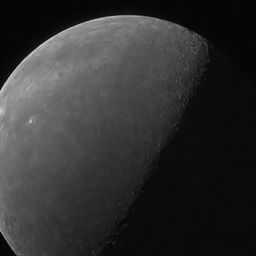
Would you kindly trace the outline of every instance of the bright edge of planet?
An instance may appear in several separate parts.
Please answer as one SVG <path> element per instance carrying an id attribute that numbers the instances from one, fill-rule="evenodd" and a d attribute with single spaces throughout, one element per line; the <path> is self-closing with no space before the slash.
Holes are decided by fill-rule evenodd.
<path id="1" fill-rule="evenodd" d="M 5 83 L 0 93 L 0 231 L 17 256 L 76 256 L 99 255 L 109 241 L 123 219 L 129 214 L 129 210 L 139 195 L 144 183 L 155 171 L 155 166 L 161 151 L 171 140 L 178 128 L 183 114 L 194 93 L 204 77 L 209 59 L 209 52 L 207 40 L 186 28 L 171 22 L 146 16 L 124 15 L 96 19 L 72 27 L 54 36 L 42 44 L 20 63 Z"/>

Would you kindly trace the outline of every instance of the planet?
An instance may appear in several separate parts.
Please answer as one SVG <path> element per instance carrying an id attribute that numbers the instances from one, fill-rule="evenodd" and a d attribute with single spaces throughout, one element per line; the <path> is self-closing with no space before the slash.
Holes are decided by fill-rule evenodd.
<path id="1" fill-rule="evenodd" d="M 171 22 L 151 17 L 131 15 L 120 15 L 95 19 L 72 27 L 54 36 L 42 44 L 21 62 L 5 83 L 0 93 L 0 230 L 9 245 L 18 256 L 74 256 L 99 255 L 106 245 L 112 242 L 112 235 L 121 230 L 120 223 L 125 219 L 148 177 L 152 176 L 157 169 L 157 161 L 163 149 L 170 143 L 178 128 L 185 110 L 204 77 L 209 59 L 209 49 L 207 40 L 186 28 Z"/>

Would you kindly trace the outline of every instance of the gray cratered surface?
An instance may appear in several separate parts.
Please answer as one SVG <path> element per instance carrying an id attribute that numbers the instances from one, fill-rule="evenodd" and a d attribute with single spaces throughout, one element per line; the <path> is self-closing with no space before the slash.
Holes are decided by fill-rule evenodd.
<path id="1" fill-rule="evenodd" d="M 0 94 L 0 228 L 5 238 L 18 256 L 75 256 L 98 255 L 120 222 L 127 214 L 147 177 L 154 171 L 154 164 L 161 149 L 168 143 L 176 128 L 189 99 L 203 75 L 208 58 L 208 43 L 200 36 L 176 24 L 153 18 L 141 16 L 113 16 L 90 21 L 63 31 L 47 41 L 30 54 L 16 69 L 7 81 Z"/>

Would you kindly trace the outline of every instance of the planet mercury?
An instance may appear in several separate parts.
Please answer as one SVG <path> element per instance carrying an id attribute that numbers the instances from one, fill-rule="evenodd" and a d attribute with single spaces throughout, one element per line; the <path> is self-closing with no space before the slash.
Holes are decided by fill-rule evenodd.
<path id="1" fill-rule="evenodd" d="M 99 255 L 111 238 L 112 234 L 118 231 L 119 224 L 127 215 L 147 179 L 156 169 L 155 164 L 162 150 L 171 140 L 179 124 L 188 102 L 204 76 L 208 60 L 208 42 L 197 34 L 177 24 L 151 17 L 126 15 L 101 18 L 89 21 L 70 28 L 56 35 L 41 45 L 22 61 L 3 86 L 0 95 L 0 230 L 13 251 L 19 256 L 80 256 Z"/>

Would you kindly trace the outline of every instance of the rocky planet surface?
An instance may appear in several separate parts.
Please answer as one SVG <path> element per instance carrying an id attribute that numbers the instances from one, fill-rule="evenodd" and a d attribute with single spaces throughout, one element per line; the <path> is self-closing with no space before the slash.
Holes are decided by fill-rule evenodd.
<path id="1" fill-rule="evenodd" d="M 156 164 L 162 150 L 170 143 L 188 103 L 204 77 L 209 57 L 208 42 L 199 35 L 179 25 L 156 18 L 129 15 L 107 17 L 89 21 L 70 28 L 56 35 L 38 47 L 16 68 L 4 85 L 0 93 L 0 230 L 8 243 L 18 256 L 75 256 L 98 255 L 111 240 L 112 235 L 120 229 L 120 224 L 126 216 L 139 194 L 144 183 L 157 169 Z"/>

